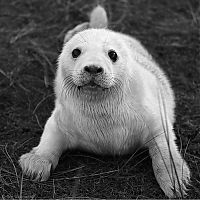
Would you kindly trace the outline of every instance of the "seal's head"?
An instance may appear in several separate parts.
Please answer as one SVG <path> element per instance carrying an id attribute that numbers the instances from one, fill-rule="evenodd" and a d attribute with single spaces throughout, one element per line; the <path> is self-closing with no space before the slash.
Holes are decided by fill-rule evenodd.
<path id="1" fill-rule="evenodd" d="M 64 45 L 63 50 L 59 58 L 59 67 L 61 67 L 64 83 L 64 88 L 68 95 L 75 95 L 83 98 L 87 96 L 94 97 L 104 96 L 104 98 L 114 94 L 122 89 L 124 80 L 127 73 L 127 69 L 125 70 L 127 58 L 127 54 L 122 42 L 119 41 L 114 32 L 104 29 L 88 29 L 76 34 Z"/>

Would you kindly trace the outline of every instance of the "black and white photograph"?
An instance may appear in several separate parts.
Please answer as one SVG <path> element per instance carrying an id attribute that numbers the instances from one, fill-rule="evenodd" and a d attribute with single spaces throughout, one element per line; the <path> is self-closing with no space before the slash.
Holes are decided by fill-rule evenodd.
<path id="1" fill-rule="evenodd" d="M 6 199 L 150 199 L 200 199 L 200 0 L 194 0 L 45 0 L 0 0 L 0 199 Z"/>

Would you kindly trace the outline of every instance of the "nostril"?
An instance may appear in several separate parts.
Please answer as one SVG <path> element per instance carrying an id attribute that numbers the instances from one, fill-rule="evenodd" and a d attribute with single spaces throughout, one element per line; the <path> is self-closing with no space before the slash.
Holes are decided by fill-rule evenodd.
<path id="1" fill-rule="evenodd" d="M 85 66 L 84 69 L 84 71 L 88 72 L 89 74 L 90 72 L 90 68 L 87 66 Z"/>
<path id="2" fill-rule="evenodd" d="M 85 66 L 84 69 L 85 72 L 95 75 L 102 73 L 103 73 L 103 69 L 104 68 L 93 65 L 90 65 L 92 66 Z"/>
<path id="3" fill-rule="evenodd" d="M 103 72 L 103 68 L 101 67 L 100 66 L 97 70 L 97 72 L 98 74 Z"/>

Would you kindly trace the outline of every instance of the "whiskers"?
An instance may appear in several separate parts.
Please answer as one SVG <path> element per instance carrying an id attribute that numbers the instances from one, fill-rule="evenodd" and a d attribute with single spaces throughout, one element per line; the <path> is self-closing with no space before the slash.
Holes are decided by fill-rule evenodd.
<path id="1" fill-rule="evenodd" d="M 72 74 L 68 74 L 70 75 L 66 75 L 64 79 L 63 78 L 62 89 L 61 95 L 65 94 L 64 95 L 64 98 L 72 96 L 77 95 L 77 93 L 79 90 L 78 86 L 74 84 L 73 78 Z"/>
<path id="2" fill-rule="evenodd" d="M 69 71 L 69 73 L 67 74 L 63 80 L 62 87 L 62 96 L 64 93 L 64 99 L 69 98 L 71 97 L 76 99 L 81 98 L 82 100 L 99 101 L 105 100 L 109 98 L 110 100 L 110 98 L 115 101 L 122 101 L 123 95 L 123 78 L 118 74 L 110 74 L 106 73 L 98 77 L 94 77 L 92 78 L 87 75 L 85 75 L 79 71 Z M 94 78 L 94 82 L 101 87 L 96 91 L 91 92 L 84 88 L 84 84 L 85 85 L 90 82 Z"/>
<path id="3" fill-rule="evenodd" d="M 112 96 L 113 98 L 117 98 L 119 102 L 120 101 L 121 101 L 123 97 L 123 92 L 124 94 L 123 89 L 123 83 L 122 79 L 115 75 L 112 81 L 112 85 L 109 91 L 111 97 Z"/>

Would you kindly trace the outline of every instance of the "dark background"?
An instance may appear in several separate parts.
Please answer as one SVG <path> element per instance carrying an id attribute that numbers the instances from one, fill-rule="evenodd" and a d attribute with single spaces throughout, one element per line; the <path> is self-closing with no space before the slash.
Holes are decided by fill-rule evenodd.
<path id="1" fill-rule="evenodd" d="M 76 0 L 0 0 L 0 198 L 83 198 L 166 198 L 156 181 L 153 172 L 150 158 L 146 149 L 133 156 L 129 155 L 120 157 L 105 157 L 81 151 L 68 151 L 62 157 L 56 170 L 47 182 L 40 183 L 29 181 L 28 177 L 23 177 L 17 161 L 20 155 L 29 151 L 38 144 L 44 125 L 54 106 L 54 97 L 52 84 L 58 56 L 61 51 L 64 34 L 76 25 L 88 20 L 88 14 L 97 3 L 97 1 Z M 98 2 L 105 7 L 108 13 L 111 29 L 132 35 L 140 40 L 147 48 L 166 73 L 171 81 L 175 93 L 177 106 L 176 111 L 177 120 L 174 127 L 177 137 L 177 142 L 183 155 L 191 168 L 192 174 L 192 179 L 188 198 L 200 198 L 200 61 L 199 57 L 200 31 L 200 0 L 110 0 Z"/>

